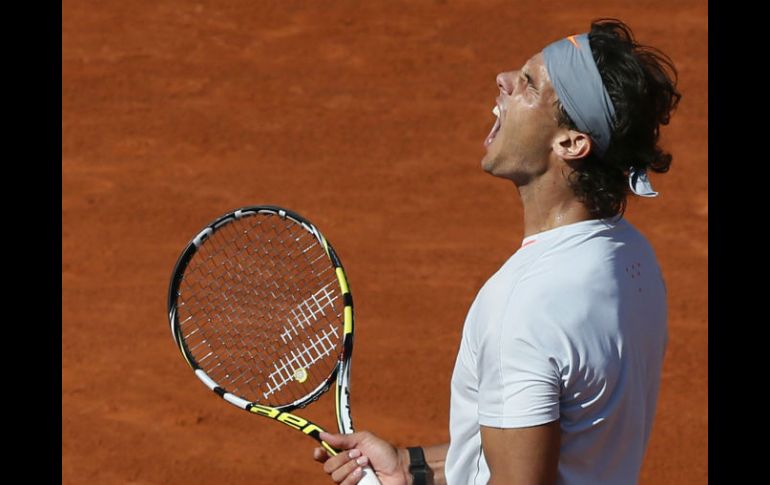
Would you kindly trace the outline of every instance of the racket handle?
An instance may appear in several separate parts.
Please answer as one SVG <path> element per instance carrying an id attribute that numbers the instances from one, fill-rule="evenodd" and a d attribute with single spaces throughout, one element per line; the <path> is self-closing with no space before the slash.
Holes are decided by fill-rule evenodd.
<path id="1" fill-rule="evenodd" d="M 367 465 L 367 466 L 363 467 L 363 477 L 359 480 L 358 485 L 381 485 L 381 483 L 378 479 L 374 471 L 371 467 Z"/>

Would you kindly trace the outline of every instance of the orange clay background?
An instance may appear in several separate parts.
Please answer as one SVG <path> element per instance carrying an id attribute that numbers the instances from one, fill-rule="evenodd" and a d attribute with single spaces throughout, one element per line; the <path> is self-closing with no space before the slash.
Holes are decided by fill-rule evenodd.
<path id="1" fill-rule="evenodd" d="M 522 238 L 522 208 L 514 185 L 482 172 L 483 141 L 492 126 L 497 72 L 516 68 L 553 39 L 588 30 L 591 19 L 615 15 L 630 24 L 641 42 L 657 46 L 673 58 L 679 70 L 683 102 L 661 138 L 675 156 L 670 173 L 650 176 L 661 198 L 630 201 L 626 217 L 647 235 L 659 257 L 670 292 L 670 337 L 657 416 L 642 473 L 642 485 L 707 483 L 707 229 L 707 7 L 705 1 L 563 2 L 519 1 L 274 1 L 64 0 L 62 24 L 62 471 L 64 484 L 331 484 L 311 455 L 315 442 L 283 425 L 239 411 L 210 392 L 192 374 L 172 342 L 166 315 L 166 292 L 173 265 L 186 242 L 214 217 L 245 204 L 274 204 L 293 209 L 318 225 L 336 248 L 346 268 L 356 304 L 357 341 L 352 376 L 353 423 L 402 445 L 436 443 L 448 440 L 449 383 L 465 313 L 482 283 L 517 249 Z M 302 414 L 333 430 L 335 423 L 331 393 Z"/>

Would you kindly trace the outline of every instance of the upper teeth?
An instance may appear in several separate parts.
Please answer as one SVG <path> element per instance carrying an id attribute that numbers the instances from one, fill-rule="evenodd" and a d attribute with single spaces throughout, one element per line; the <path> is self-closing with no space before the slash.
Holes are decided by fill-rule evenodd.
<path id="1" fill-rule="evenodd" d="M 499 118 L 500 116 L 499 106 L 498 105 L 494 105 L 496 106 L 492 109 L 493 114 Z"/>

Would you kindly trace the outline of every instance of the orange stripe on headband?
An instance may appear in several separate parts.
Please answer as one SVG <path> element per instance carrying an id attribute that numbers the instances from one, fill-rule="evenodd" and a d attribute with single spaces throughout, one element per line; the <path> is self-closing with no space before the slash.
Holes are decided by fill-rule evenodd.
<path id="1" fill-rule="evenodd" d="M 578 43 L 575 39 L 575 35 L 572 35 L 567 37 L 567 41 L 568 39 L 576 48 L 580 49 L 580 45 Z"/>

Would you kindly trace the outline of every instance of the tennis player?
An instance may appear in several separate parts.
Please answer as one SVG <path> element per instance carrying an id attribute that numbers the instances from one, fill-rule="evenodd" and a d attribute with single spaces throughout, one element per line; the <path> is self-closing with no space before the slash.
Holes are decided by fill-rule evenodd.
<path id="1" fill-rule="evenodd" d="M 370 464 L 384 485 L 425 484 L 514 484 L 624 485 L 637 483 L 655 412 L 667 337 L 667 291 L 654 251 L 643 235 L 623 217 L 627 195 L 656 197 L 646 172 L 666 173 L 673 158 L 658 145 L 660 125 L 666 125 L 681 96 L 676 87 L 676 71 L 670 60 L 658 50 L 638 44 L 628 26 L 612 18 L 593 21 L 590 32 L 557 40 L 527 60 L 521 69 L 498 74 L 497 123 L 485 141 L 486 153 L 481 164 L 486 173 L 514 182 L 524 209 L 524 236 L 521 246 L 480 289 L 468 312 L 451 381 L 450 443 L 433 446 L 398 448 L 368 432 L 321 437 L 344 452 L 331 458 L 319 447 L 313 453 L 334 482 L 350 485 L 360 480 L 362 464 Z"/>

